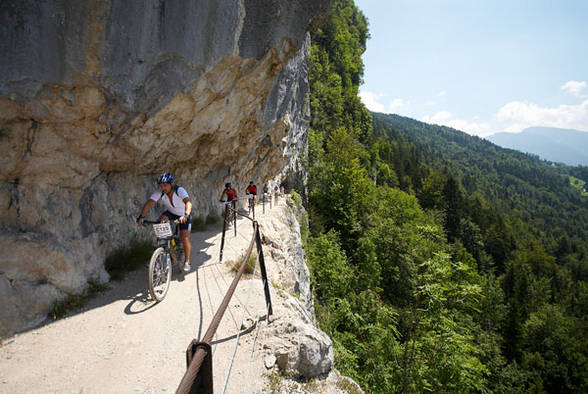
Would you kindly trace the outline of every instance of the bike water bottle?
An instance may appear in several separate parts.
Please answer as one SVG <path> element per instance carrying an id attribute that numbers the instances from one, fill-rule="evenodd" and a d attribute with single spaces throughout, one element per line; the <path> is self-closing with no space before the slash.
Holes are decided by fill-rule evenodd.
<path id="1" fill-rule="evenodd" d="M 172 265 L 171 264 L 170 254 L 168 254 L 170 253 L 166 254 L 166 258 L 168 267 Z"/>

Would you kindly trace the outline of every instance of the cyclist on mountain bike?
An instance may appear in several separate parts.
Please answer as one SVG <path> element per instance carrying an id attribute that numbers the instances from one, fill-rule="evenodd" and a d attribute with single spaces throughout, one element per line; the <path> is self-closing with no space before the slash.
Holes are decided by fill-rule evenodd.
<path id="1" fill-rule="evenodd" d="M 254 204 L 256 202 L 257 194 L 257 188 L 253 181 L 250 181 L 249 185 L 246 189 L 245 193 L 247 194 L 245 195 L 253 195 L 253 200 Z"/>
<path id="2" fill-rule="evenodd" d="M 227 200 L 225 201 L 232 201 L 235 203 L 238 199 L 237 193 L 236 189 L 232 188 L 231 182 L 230 184 L 229 182 L 225 184 L 225 188 L 222 193 L 219 201 L 223 202 L 223 196 L 225 196 L 226 194 Z"/>
<path id="3" fill-rule="evenodd" d="M 190 262 L 191 242 L 190 244 L 191 216 L 192 204 L 188 194 L 184 188 L 178 185 L 175 185 L 175 181 L 173 177 L 170 173 L 163 173 L 157 179 L 160 190 L 153 193 L 145 203 L 137 220 L 137 225 L 142 226 L 144 217 L 152 207 L 153 207 L 160 199 L 167 210 L 161 214 L 159 221 L 179 220 L 180 224 L 180 237 L 182 241 L 185 254 L 185 260 L 183 270 L 187 273 L 191 268 Z"/>
<path id="4" fill-rule="evenodd" d="M 236 189 L 232 188 L 232 184 L 228 182 L 225 184 L 225 188 L 222 193 L 219 201 L 224 202 L 223 198 L 226 194 L 226 200 L 227 202 L 231 202 L 232 208 L 232 212 L 230 212 L 230 217 L 231 217 L 236 220 L 236 216 L 235 213 L 237 209 L 236 203 L 237 203 L 238 198 Z M 230 225 L 232 220 L 228 220 L 228 225 Z"/>

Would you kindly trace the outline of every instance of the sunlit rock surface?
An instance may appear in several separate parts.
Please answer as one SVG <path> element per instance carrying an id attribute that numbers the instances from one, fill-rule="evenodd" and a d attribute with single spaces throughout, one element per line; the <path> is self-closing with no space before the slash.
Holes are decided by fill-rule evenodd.
<path id="1" fill-rule="evenodd" d="M 0 307 L 0 337 L 40 323 L 53 301 L 83 290 L 89 281 L 102 282 L 109 280 L 103 265 L 106 255 L 137 237 L 148 235 L 137 230 L 134 222 L 142 204 L 155 188 L 155 174 L 170 170 L 193 197 L 195 214 L 203 217 L 220 209 L 216 203 L 224 183 L 231 180 L 242 194 L 248 182 L 295 182 L 299 169 L 299 154 L 305 143 L 309 116 L 306 60 L 311 46 L 308 33 L 325 13 L 329 0 L 254 1 L 172 0 L 167 1 L 75 0 L 5 0 L 0 3 L 0 167 L 0 295 L 4 300 Z"/>

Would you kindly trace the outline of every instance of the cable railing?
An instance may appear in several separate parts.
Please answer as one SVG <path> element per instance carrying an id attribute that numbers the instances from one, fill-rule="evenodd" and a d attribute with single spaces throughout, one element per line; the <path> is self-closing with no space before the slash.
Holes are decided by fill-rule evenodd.
<path id="1" fill-rule="evenodd" d="M 249 245 L 238 270 L 212 320 L 203 338 L 199 341 L 195 339 L 190 343 L 186 352 L 187 369 L 177 389 L 177 393 L 196 393 L 213 394 L 213 388 L 212 341 L 214 337 L 230 301 L 243 274 L 255 245 L 263 283 L 267 314 L 265 319 L 269 322 L 269 316 L 273 314 L 266 268 L 258 222 L 251 218 L 238 212 L 232 204 L 225 204 L 225 209 L 219 261 L 222 261 L 225 236 L 229 215 L 234 215 L 233 222 L 236 237 L 236 214 L 252 221 L 253 233 Z M 229 369 L 225 383 L 225 388 L 230 373 Z"/>

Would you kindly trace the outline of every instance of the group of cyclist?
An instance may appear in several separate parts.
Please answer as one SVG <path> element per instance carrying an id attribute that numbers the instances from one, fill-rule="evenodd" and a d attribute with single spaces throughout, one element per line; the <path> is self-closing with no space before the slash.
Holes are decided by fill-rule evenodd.
<path id="1" fill-rule="evenodd" d="M 186 190 L 181 186 L 175 184 L 175 179 L 171 174 L 166 172 L 157 177 L 157 183 L 160 189 L 155 191 L 144 204 L 136 221 L 138 226 L 142 226 L 146 215 L 153 206 L 160 200 L 166 209 L 159 217 L 159 221 L 179 221 L 180 235 L 184 250 L 185 260 L 183 267 L 184 272 L 189 272 L 191 269 L 190 258 L 191 246 L 190 239 L 192 203 Z M 231 183 L 227 182 L 220 198 L 220 202 L 233 202 L 234 206 L 238 200 L 237 190 L 232 187 Z M 252 197 L 255 203 L 257 199 L 257 188 L 252 180 L 245 190 L 245 194 Z M 264 184 L 263 189 L 264 194 L 269 193 L 269 188 L 267 184 Z M 276 196 L 280 189 L 276 184 L 275 189 Z"/>
<path id="2" fill-rule="evenodd" d="M 233 188 L 231 183 L 226 183 L 225 188 L 222 193 L 219 202 L 231 201 L 237 201 L 238 197 L 236 189 Z M 257 187 L 252 180 L 247 187 L 245 193 L 248 198 L 252 198 L 254 202 L 257 202 Z M 269 195 L 270 190 L 266 182 L 263 187 L 263 191 L 264 195 Z M 279 187 L 276 185 L 274 188 L 275 195 L 278 195 L 279 191 Z M 226 200 L 222 199 L 226 196 Z"/>

